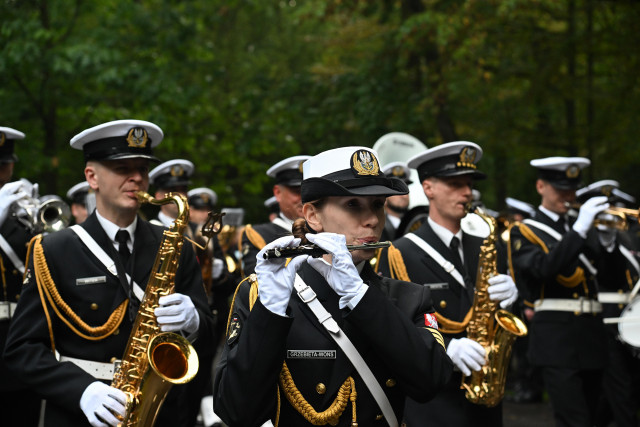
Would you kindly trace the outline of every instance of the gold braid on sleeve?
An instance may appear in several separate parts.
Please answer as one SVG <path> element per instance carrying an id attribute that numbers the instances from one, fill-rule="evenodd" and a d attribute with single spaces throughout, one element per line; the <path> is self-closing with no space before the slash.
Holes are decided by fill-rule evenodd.
<path id="1" fill-rule="evenodd" d="M 93 341 L 101 340 L 114 333 L 120 325 L 124 317 L 128 303 L 126 298 L 111 314 L 108 319 L 103 325 L 94 327 L 88 325 L 76 314 L 62 298 L 57 289 L 49 270 L 42 246 L 41 241 L 43 236 L 39 235 L 35 241 L 33 250 L 34 260 L 34 270 L 36 281 L 45 313 L 48 319 L 48 312 L 46 305 L 45 297 L 56 314 L 72 331 L 82 338 Z M 49 324 L 50 330 L 52 336 L 51 324 Z"/>

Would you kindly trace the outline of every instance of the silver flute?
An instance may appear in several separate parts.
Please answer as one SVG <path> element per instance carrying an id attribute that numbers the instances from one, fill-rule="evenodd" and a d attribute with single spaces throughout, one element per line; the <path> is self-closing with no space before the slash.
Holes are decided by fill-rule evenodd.
<path id="1" fill-rule="evenodd" d="M 328 252 L 313 243 L 308 245 L 302 245 L 295 247 L 274 248 L 266 251 L 263 255 L 264 259 L 285 258 L 292 258 L 296 256 L 306 254 L 316 258 L 328 253 Z M 391 241 L 385 241 L 381 242 L 367 243 L 360 245 L 345 245 L 349 251 L 362 250 L 369 250 L 373 249 L 386 248 L 391 245 Z"/>

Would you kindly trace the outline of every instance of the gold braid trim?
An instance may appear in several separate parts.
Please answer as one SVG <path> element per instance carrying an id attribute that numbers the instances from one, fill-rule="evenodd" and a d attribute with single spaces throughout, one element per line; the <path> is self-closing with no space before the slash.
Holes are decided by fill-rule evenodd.
<path id="1" fill-rule="evenodd" d="M 468 324 L 472 316 L 473 310 L 472 306 L 461 322 L 454 321 L 445 317 L 436 311 L 435 313 L 434 313 L 438 322 L 438 330 L 444 333 L 449 334 L 455 334 L 460 333 L 466 330 Z"/>
<path id="2" fill-rule="evenodd" d="M 633 281 L 631 277 L 631 274 L 629 269 L 626 269 L 625 271 L 625 275 L 628 283 L 629 289 L 632 289 L 633 287 Z"/>
<path id="3" fill-rule="evenodd" d="M 579 284 L 585 282 L 585 278 L 584 271 L 581 267 L 578 266 L 572 275 L 567 277 L 560 274 L 556 275 L 556 279 L 563 287 L 574 288 Z"/>
<path id="4" fill-rule="evenodd" d="M 8 293 L 5 275 L 5 271 L 6 271 L 4 264 L 3 258 L 0 254 L 0 273 L 2 276 L 2 281 L 3 293 L 4 301 L 8 301 Z"/>
<path id="5" fill-rule="evenodd" d="M 296 387 L 290 372 L 285 361 L 280 376 L 280 385 L 287 399 L 296 410 L 309 422 L 313 425 L 327 425 L 325 424 L 337 425 L 340 417 L 346 408 L 348 401 L 352 401 L 352 423 L 356 423 L 356 411 L 355 406 L 357 395 L 355 388 L 355 382 L 352 377 L 348 377 L 338 390 L 336 397 L 330 406 L 324 411 L 319 413 L 309 404 Z"/>
<path id="6" fill-rule="evenodd" d="M 245 233 L 250 242 L 257 248 L 260 249 L 267 245 L 263 237 L 249 224 L 245 226 Z"/>
<path id="7" fill-rule="evenodd" d="M 231 301 L 230 307 L 234 307 L 236 297 L 239 290 L 242 284 L 243 283 L 248 280 L 251 282 L 250 299 L 250 311 L 255 303 L 257 296 L 257 279 L 254 273 L 241 281 L 237 286 Z M 231 320 L 233 314 L 233 310 L 229 310 L 226 330 L 225 334 L 228 334 L 228 330 Z M 255 295 L 253 295 L 254 289 L 254 283 L 255 285 Z"/>
<path id="8" fill-rule="evenodd" d="M 549 253 L 549 250 L 545 243 L 525 224 L 519 223 L 519 228 L 522 234 L 526 239 L 535 244 L 541 247 L 545 253 Z"/>
<path id="9" fill-rule="evenodd" d="M 49 303 L 59 318 L 76 334 L 85 339 L 93 341 L 104 339 L 113 333 L 120 325 L 124 317 L 129 300 L 125 300 L 110 316 L 106 323 L 96 327 L 92 327 L 87 324 L 67 305 L 58 292 L 56 286 L 50 273 L 41 243 L 42 236 L 39 235 L 34 245 L 34 270 L 38 289 L 42 298 L 43 292 Z M 82 331 L 72 324 L 66 317 L 69 317 Z"/>
<path id="10" fill-rule="evenodd" d="M 390 270 L 390 274 L 391 278 L 406 281 L 411 281 L 408 274 L 401 252 L 392 244 L 388 249 L 388 259 Z"/>

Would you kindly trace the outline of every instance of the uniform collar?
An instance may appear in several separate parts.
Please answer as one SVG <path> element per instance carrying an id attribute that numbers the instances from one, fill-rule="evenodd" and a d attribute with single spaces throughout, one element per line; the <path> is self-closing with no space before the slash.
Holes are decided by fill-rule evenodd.
<path id="1" fill-rule="evenodd" d="M 442 226 L 438 224 L 429 217 L 428 218 L 428 222 L 431 227 L 433 231 L 441 240 L 447 247 L 450 247 L 450 243 L 454 236 L 458 238 L 461 243 L 463 234 L 462 228 L 455 234 L 449 230 Z"/>
<path id="2" fill-rule="evenodd" d="M 116 243 L 115 235 L 121 228 L 114 223 L 101 216 L 96 208 L 96 216 L 100 224 L 109 238 L 112 244 L 117 248 Z M 137 226 L 137 215 L 131 224 L 124 228 L 124 229 L 128 231 L 130 236 L 130 240 L 127 245 L 132 253 L 133 249 L 133 245 L 135 237 L 135 233 Z"/>
<path id="3" fill-rule="evenodd" d="M 171 227 L 173 224 L 175 220 L 167 215 L 161 211 L 158 214 L 158 219 L 163 225 L 167 227 Z"/>

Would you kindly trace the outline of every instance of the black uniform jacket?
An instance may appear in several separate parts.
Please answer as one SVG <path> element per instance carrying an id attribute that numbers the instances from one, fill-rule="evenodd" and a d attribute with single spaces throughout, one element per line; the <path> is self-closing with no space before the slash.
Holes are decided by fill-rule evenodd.
<path id="1" fill-rule="evenodd" d="M 11 327 L 4 355 L 8 367 L 16 372 L 21 379 L 47 400 L 45 426 L 80 426 L 89 424 L 78 405 L 84 389 L 96 379 L 71 362 L 58 362 L 52 352 L 47 323 L 36 284 L 32 258 L 28 267 L 27 277 Z M 62 298 L 81 319 L 91 326 L 103 325 L 114 310 L 127 298 L 123 286 L 89 250 L 71 229 L 66 229 L 44 237 L 42 244 L 51 275 Z M 75 334 L 60 320 L 49 306 L 49 313 L 52 319 L 56 349 L 61 355 L 101 362 L 110 362 L 112 358 L 121 359 L 131 331 L 133 321 L 127 312 L 116 333 L 97 341 L 86 340 Z M 212 316 L 208 309 L 199 268 L 190 244 L 184 244 L 175 279 L 175 292 L 190 296 L 200 315 L 200 325 L 194 346 L 196 350 L 211 345 Z M 129 261 L 133 278 L 144 290 L 161 241 L 163 229 L 138 218 L 133 251 Z M 118 255 L 94 213 L 81 225 L 108 254 Z M 181 393 L 180 386 L 173 386 L 159 417 L 162 425 L 163 414 L 169 414 L 168 420 L 178 408 L 171 408 L 172 397 Z M 81 278 L 95 278 L 95 284 L 85 284 L 76 281 Z"/>
<path id="2" fill-rule="evenodd" d="M 18 258 L 24 263 L 27 251 L 27 246 L 32 236 L 31 232 L 24 226 L 13 216 L 9 215 L 0 228 L 0 233 L 11 247 Z M 10 258 L 0 248 L 0 255 L 5 269 L 4 278 L 6 285 L 0 294 L 0 301 L 7 301 L 16 303 L 20 296 L 20 292 L 22 285 L 22 274 L 13 264 Z M 4 391 L 22 389 L 26 387 L 19 382 L 11 370 L 7 369 L 4 362 L 0 362 L 0 391 Z M 4 348 L 10 324 L 9 319 L 0 320 L 0 355 Z"/>
<path id="3" fill-rule="evenodd" d="M 523 224 L 517 224 L 511 229 L 510 240 L 513 267 L 519 280 L 524 281 L 531 297 L 537 299 L 597 299 L 596 279 L 578 258 L 581 252 L 591 261 L 597 260 L 603 255 L 595 230 L 591 230 L 585 239 L 572 229 L 567 231 L 538 209 L 533 219 L 552 228 L 563 236 L 559 241 L 534 226 L 527 227 L 546 245 L 547 253 L 540 244 L 532 242 Z M 537 311 L 532 320 L 529 332 L 530 337 L 529 356 L 533 364 L 542 366 L 569 367 L 576 369 L 598 369 L 604 366 L 606 359 L 602 318 L 600 314 L 578 314 L 566 311 Z M 609 267 L 598 263 L 603 270 Z M 579 271 L 585 276 L 583 281 Z M 606 274 L 604 270 L 598 274 Z"/>
<path id="4" fill-rule="evenodd" d="M 329 335 L 310 310 L 295 293 L 291 296 L 286 317 L 276 315 L 265 308 L 258 299 L 249 312 L 249 282 L 243 282 L 237 292 L 232 310 L 232 322 L 215 380 L 214 405 L 216 411 L 230 427 L 258 426 L 268 419 L 275 418 L 277 401 L 276 386 L 284 360 L 290 369 L 294 383 L 305 398 L 318 413 L 327 409 L 334 400 L 338 389 L 349 376 L 354 377 L 357 393 L 356 408 L 358 424 L 364 426 L 387 425 L 371 393 L 338 345 Z M 373 272 L 369 265 L 365 265 L 361 276 L 369 288 L 362 299 L 352 311 L 338 309 L 339 297 L 313 268 L 306 264 L 298 272 L 305 282 L 314 289 L 320 302 L 332 315 L 361 354 L 388 397 L 398 420 L 402 420 L 405 395 L 420 401 L 426 401 L 433 397 L 449 379 L 452 371 L 452 364 L 443 346 L 437 340 L 438 332 L 425 327 L 425 314 L 432 311 L 429 289 L 414 284 L 380 277 Z M 292 407 L 281 390 L 280 426 L 311 425 Z M 295 358 L 297 350 L 315 350 L 335 352 L 335 358 Z M 351 426 L 352 408 L 350 402 L 339 419 L 339 426 Z M 321 384 L 327 388 L 320 394 Z"/>
<path id="5" fill-rule="evenodd" d="M 465 271 L 459 271 L 465 278 L 466 287 L 464 287 L 448 273 L 432 258 L 408 238 L 402 237 L 392 243 L 400 251 L 410 280 L 415 283 L 421 284 L 430 289 L 435 309 L 439 315 L 456 322 L 461 322 L 465 317 L 473 304 L 475 285 L 480 249 L 483 239 L 479 237 L 463 233 L 462 243 L 463 247 Z M 453 253 L 435 233 L 426 220 L 414 233 L 426 242 L 441 254 L 449 262 L 454 263 Z M 390 275 L 390 269 L 387 250 L 384 250 L 381 257 L 379 271 L 385 276 Z M 464 331 L 458 334 L 443 334 L 447 346 L 451 338 L 458 338 L 467 335 Z"/>
<path id="6" fill-rule="evenodd" d="M 242 234 L 241 245 L 242 243 L 242 255 L 243 277 L 246 277 L 253 273 L 256 265 L 256 254 L 263 248 L 257 246 L 251 241 L 247 235 L 246 229 Z M 291 231 L 271 222 L 251 226 L 262 238 L 266 244 L 284 236 L 291 235 Z"/>

